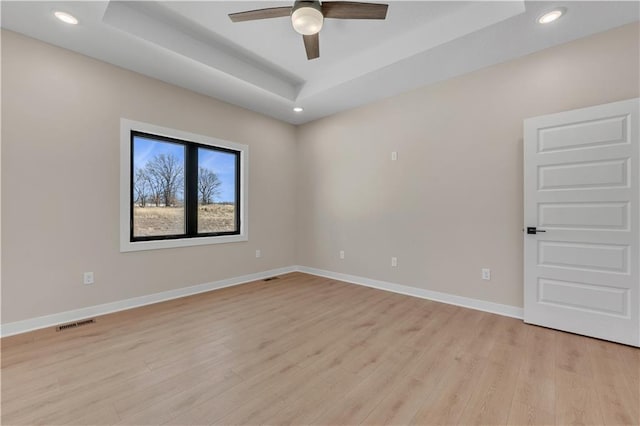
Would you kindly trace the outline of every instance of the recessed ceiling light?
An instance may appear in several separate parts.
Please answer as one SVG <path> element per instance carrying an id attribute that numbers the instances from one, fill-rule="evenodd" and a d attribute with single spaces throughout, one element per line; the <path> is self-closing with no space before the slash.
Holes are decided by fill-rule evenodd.
<path id="1" fill-rule="evenodd" d="M 68 13 L 60 11 L 58 11 L 54 12 L 54 14 L 59 20 L 65 23 L 69 24 L 74 25 L 78 24 L 78 20 L 72 15 Z"/>
<path id="2" fill-rule="evenodd" d="M 297 106 L 298 107 L 294 107 L 293 110 L 294 112 L 299 113 L 303 112 L 305 110 L 301 107 Z"/>
<path id="3" fill-rule="evenodd" d="M 547 24 L 552 22 L 556 20 L 562 16 L 565 12 L 565 9 L 561 8 L 559 8 L 546 13 L 542 15 L 538 18 L 538 23 L 543 24 Z"/>

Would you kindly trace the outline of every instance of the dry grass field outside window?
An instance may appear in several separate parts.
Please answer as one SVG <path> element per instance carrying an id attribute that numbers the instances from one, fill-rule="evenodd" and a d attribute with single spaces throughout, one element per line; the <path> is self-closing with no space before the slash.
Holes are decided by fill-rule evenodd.
<path id="1" fill-rule="evenodd" d="M 141 236 L 168 235 L 180 234 L 184 233 L 184 207 L 158 207 L 148 206 L 144 207 L 134 206 L 134 236 Z M 235 205 L 227 203 L 203 205 L 198 207 L 198 231 L 202 233 L 211 232 L 227 232 L 235 230 Z"/>

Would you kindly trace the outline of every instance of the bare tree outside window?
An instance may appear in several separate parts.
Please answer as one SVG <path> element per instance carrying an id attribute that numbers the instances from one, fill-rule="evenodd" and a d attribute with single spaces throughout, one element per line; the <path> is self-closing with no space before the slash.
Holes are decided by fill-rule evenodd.
<path id="1" fill-rule="evenodd" d="M 202 205 L 208 205 L 213 203 L 220 195 L 220 187 L 222 183 L 216 174 L 209 169 L 200 166 L 198 176 L 198 188 L 200 203 Z"/>

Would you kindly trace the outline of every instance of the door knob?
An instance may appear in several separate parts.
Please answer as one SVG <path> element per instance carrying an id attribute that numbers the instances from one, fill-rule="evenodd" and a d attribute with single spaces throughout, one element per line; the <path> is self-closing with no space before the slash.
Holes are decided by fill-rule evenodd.
<path id="1" fill-rule="evenodd" d="M 547 232 L 545 230 L 541 230 L 536 228 L 537 227 L 527 227 L 527 234 L 534 234 Z"/>

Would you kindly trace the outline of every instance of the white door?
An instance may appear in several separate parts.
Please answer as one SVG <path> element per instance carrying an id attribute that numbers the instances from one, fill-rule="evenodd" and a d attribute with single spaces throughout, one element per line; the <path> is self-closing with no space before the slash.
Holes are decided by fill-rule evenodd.
<path id="1" fill-rule="evenodd" d="M 524 123 L 524 196 L 525 233 L 524 238 L 525 279 L 524 316 L 525 322 L 632 345 L 640 347 L 640 271 L 640 227 L 639 204 L 640 197 L 639 98 L 614 103 L 527 119 Z"/>

